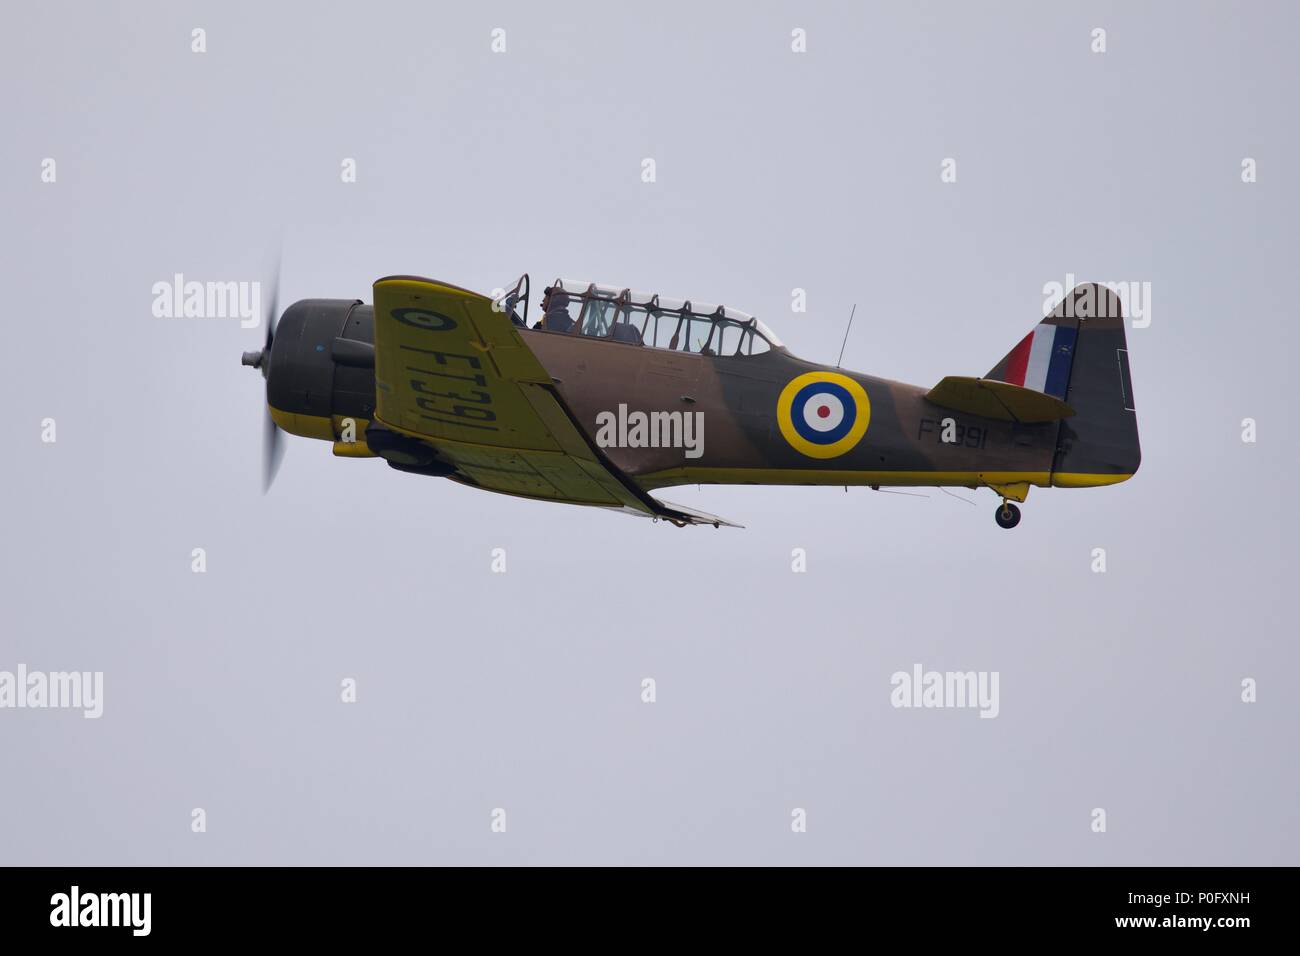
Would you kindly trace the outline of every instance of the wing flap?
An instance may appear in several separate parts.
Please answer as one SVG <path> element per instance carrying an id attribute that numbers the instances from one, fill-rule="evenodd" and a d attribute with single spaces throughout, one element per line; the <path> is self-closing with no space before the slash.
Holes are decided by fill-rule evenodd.
<path id="1" fill-rule="evenodd" d="M 709 525 L 716 527 L 724 526 L 736 528 L 745 527 L 709 513 L 656 499 L 656 503 L 660 506 L 660 516 L 680 524 Z"/>
<path id="2" fill-rule="evenodd" d="M 454 464 L 459 472 L 479 486 L 500 492 L 581 504 L 608 506 L 621 506 L 623 501 L 604 487 L 602 483 L 561 453 L 530 451 L 515 451 L 467 446 L 446 447 L 438 446 L 444 457 Z"/>

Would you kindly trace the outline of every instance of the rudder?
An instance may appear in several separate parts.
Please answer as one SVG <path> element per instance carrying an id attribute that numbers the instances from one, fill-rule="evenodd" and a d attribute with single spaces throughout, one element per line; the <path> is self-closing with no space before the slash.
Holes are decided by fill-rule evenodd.
<path id="1" fill-rule="evenodd" d="M 1093 283 L 1076 286 L 1053 311 L 1052 316 L 1074 321 L 1078 328 L 1064 400 L 1078 413 L 1060 423 L 1051 484 L 1060 487 L 1084 487 L 1111 484 L 1126 480 L 1137 471 L 1141 458 L 1122 304 L 1116 294 L 1104 286 Z"/>

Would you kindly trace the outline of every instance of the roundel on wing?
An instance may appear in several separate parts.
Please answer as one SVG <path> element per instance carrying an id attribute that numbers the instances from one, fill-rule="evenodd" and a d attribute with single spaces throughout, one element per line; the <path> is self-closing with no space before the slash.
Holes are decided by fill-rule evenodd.
<path id="1" fill-rule="evenodd" d="M 823 459 L 838 457 L 852 449 L 866 432 L 870 417 L 870 404 L 867 394 L 860 384 L 847 376 L 832 371 L 817 371 L 800 375 L 788 383 L 782 391 L 778 401 L 777 416 L 781 432 L 790 445 L 805 456 Z"/>
<path id="2" fill-rule="evenodd" d="M 421 308 L 398 308 L 392 310 L 392 317 L 398 321 L 418 329 L 430 331 L 449 331 L 457 328 L 457 322 L 444 314 Z"/>

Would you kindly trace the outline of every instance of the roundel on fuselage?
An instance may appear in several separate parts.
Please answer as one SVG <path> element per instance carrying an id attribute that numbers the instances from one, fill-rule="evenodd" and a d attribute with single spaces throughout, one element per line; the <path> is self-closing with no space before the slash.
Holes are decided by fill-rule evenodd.
<path id="1" fill-rule="evenodd" d="M 838 457 L 855 447 L 867 430 L 870 418 L 870 402 L 863 386 L 847 376 L 833 371 L 816 371 L 803 374 L 790 381 L 782 391 L 778 400 L 777 417 L 782 434 L 790 445 L 805 456 L 822 459 Z"/>

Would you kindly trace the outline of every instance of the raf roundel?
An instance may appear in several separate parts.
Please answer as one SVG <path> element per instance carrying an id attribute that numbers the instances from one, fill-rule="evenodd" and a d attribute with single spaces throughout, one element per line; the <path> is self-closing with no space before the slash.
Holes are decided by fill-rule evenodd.
<path id="1" fill-rule="evenodd" d="M 831 371 L 817 371 L 798 376 L 785 386 L 778 401 L 777 416 L 781 432 L 790 445 L 805 456 L 822 459 L 836 458 L 855 447 L 867 430 L 870 417 L 870 404 L 867 394 L 860 384 L 847 376 Z"/>

